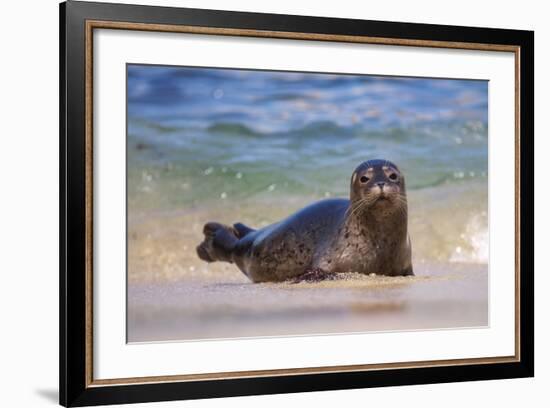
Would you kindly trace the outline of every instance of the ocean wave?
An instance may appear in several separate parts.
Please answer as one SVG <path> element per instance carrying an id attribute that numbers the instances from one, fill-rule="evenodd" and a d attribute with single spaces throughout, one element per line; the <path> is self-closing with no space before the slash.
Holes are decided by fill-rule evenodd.
<path id="1" fill-rule="evenodd" d="M 450 262 L 463 263 L 487 263 L 489 258 L 489 236 L 486 213 L 483 215 L 477 215 L 471 218 L 466 226 L 464 231 L 460 236 L 464 244 L 456 246 L 449 259 Z"/>
<path id="2" fill-rule="evenodd" d="M 224 122 L 218 122 L 220 123 L 215 123 L 207 127 L 207 131 L 213 133 L 223 133 L 227 135 L 248 136 L 260 136 L 261 132 L 256 131 L 249 127 L 245 125 L 240 123 Z"/>
<path id="3" fill-rule="evenodd" d="M 479 121 L 458 121 L 450 120 L 438 121 L 427 124 L 414 123 L 410 124 L 404 124 L 396 122 L 381 129 L 373 123 L 369 126 L 364 124 L 343 124 L 330 120 L 317 120 L 298 125 L 284 130 L 278 129 L 267 130 L 251 121 L 226 121 L 212 122 L 205 126 L 206 131 L 214 133 L 222 133 L 228 136 L 289 137 L 307 137 L 330 136 L 337 138 L 352 136 L 366 141 L 371 140 L 380 140 L 400 142 L 407 141 L 428 141 L 455 145 L 474 144 L 487 145 L 487 123 Z M 161 126 L 153 122 L 148 124 L 151 129 Z"/>

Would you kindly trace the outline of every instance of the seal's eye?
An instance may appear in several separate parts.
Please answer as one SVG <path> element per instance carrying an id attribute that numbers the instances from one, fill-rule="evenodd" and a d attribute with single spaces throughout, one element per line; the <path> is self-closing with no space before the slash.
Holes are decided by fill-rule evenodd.
<path id="1" fill-rule="evenodd" d="M 367 183 L 369 180 L 369 178 L 365 176 L 362 176 L 360 179 L 361 182 L 363 183 Z"/>
<path id="2" fill-rule="evenodd" d="M 389 175 L 389 179 L 393 181 L 397 180 L 397 178 L 398 178 L 396 173 L 393 173 Z"/>

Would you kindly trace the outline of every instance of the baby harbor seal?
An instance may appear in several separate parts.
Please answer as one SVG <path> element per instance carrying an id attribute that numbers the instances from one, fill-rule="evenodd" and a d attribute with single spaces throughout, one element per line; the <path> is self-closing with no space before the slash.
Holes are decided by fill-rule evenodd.
<path id="1" fill-rule="evenodd" d="M 404 178 L 397 166 L 387 160 L 369 160 L 359 165 L 352 174 L 349 199 L 327 199 L 308 206 L 279 222 L 257 230 L 252 229 L 240 223 L 229 226 L 209 221 L 204 227 L 205 240 L 197 247 L 197 256 L 208 262 L 222 261 L 236 264 L 243 273 L 254 282 L 297 280 L 319 280 L 340 272 L 372 273 L 393 276 L 413 275 L 411 260 L 411 245 L 407 230 L 407 202 Z"/>

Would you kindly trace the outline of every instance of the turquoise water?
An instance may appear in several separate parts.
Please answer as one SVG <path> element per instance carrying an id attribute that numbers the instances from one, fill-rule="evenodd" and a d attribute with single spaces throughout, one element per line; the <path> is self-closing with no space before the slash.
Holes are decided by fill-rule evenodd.
<path id="1" fill-rule="evenodd" d="M 347 196 L 349 179 L 354 168 L 365 159 L 382 158 L 395 162 L 406 176 L 412 234 L 416 235 L 417 249 L 428 257 L 465 260 L 486 261 L 487 241 L 488 83 L 483 81 L 345 75 L 128 65 L 128 200 L 130 221 L 133 215 L 216 208 L 244 203 L 260 208 L 267 201 L 283 206 L 292 199 L 302 203 L 325 197 Z M 430 253 L 436 242 L 449 242 L 444 248 Z M 457 221 L 448 225 L 440 221 L 450 217 Z"/>

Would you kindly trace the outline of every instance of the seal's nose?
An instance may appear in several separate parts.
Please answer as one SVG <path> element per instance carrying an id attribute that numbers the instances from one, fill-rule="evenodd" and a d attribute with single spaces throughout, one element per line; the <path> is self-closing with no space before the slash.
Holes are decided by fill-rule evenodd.
<path id="1" fill-rule="evenodd" d="M 383 189 L 384 185 L 385 187 L 385 182 L 377 182 L 376 185 L 377 185 L 381 188 L 379 189 Z"/>

